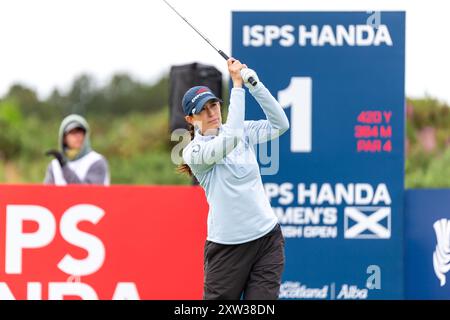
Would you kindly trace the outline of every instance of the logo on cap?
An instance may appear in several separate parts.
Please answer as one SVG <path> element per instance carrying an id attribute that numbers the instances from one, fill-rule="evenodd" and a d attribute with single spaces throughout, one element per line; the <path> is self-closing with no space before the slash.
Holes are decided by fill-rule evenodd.
<path id="1" fill-rule="evenodd" d="M 201 97 L 205 95 L 209 95 L 208 94 L 212 95 L 212 93 L 206 89 L 207 90 L 204 90 L 200 93 L 196 94 L 196 96 L 190 101 L 193 103 Z"/>
<path id="2" fill-rule="evenodd" d="M 199 94 L 203 92 L 209 92 L 209 90 L 207 88 L 203 87 L 204 88 L 200 88 L 196 93 L 197 94 Z"/>

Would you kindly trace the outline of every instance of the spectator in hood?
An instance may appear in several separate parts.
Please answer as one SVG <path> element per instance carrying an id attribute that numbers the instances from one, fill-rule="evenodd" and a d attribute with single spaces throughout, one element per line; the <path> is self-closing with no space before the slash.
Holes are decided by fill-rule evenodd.
<path id="1" fill-rule="evenodd" d="M 68 116 L 62 121 L 59 131 L 59 150 L 50 150 L 46 152 L 46 155 L 54 157 L 48 166 L 44 182 L 46 184 L 60 185 L 75 184 L 87 184 L 110 185 L 110 178 L 108 164 L 105 158 L 100 154 L 91 149 L 89 135 L 90 132 L 88 123 L 82 116 L 72 114 Z"/>

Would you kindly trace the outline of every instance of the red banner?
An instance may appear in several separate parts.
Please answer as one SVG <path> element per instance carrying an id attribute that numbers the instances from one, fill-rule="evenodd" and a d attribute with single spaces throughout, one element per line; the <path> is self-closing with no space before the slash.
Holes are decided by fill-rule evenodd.
<path id="1" fill-rule="evenodd" d="M 0 186 L 0 300 L 9 299 L 201 299 L 203 283 L 203 250 L 206 237 L 206 219 L 208 207 L 203 191 L 200 187 L 166 186 L 142 187 L 118 186 L 104 187 L 82 186 L 55 187 L 47 186 L 6 186 Z"/>

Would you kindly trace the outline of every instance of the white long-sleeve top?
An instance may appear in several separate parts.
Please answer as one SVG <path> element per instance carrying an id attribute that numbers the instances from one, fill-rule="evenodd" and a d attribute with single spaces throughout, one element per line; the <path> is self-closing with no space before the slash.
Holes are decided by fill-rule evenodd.
<path id="1" fill-rule="evenodd" d="M 207 240 L 222 244 L 238 244 L 248 242 L 259 238 L 271 231 L 278 221 L 265 194 L 263 186 L 255 151 L 255 144 L 262 143 L 278 137 L 289 129 L 289 122 L 281 106 L 264 85 L 260 81 L 250 92 L 262 108 L 268 120 L 245 121 L 245 88 L 235 88 L 231 89 L 230 103 L 227 122 L 219 127 L 218 135 L 202 135 L 199 130 L 195 130 L 195 138 L 183 149 L 183 159 L 189 166 L 202 187 L 204 188 L 209 206 L 207 236 Z"/>

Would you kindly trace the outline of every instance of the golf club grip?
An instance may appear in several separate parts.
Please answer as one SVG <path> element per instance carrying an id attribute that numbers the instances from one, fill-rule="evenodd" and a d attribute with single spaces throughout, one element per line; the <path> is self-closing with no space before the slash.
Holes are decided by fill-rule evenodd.
<path id="1" fill-rule="evenodd" d="M 230 57 L 221 50 L 219 50 L 218 53 L 226 60 L 230 59 L 228 58 Z"/>

